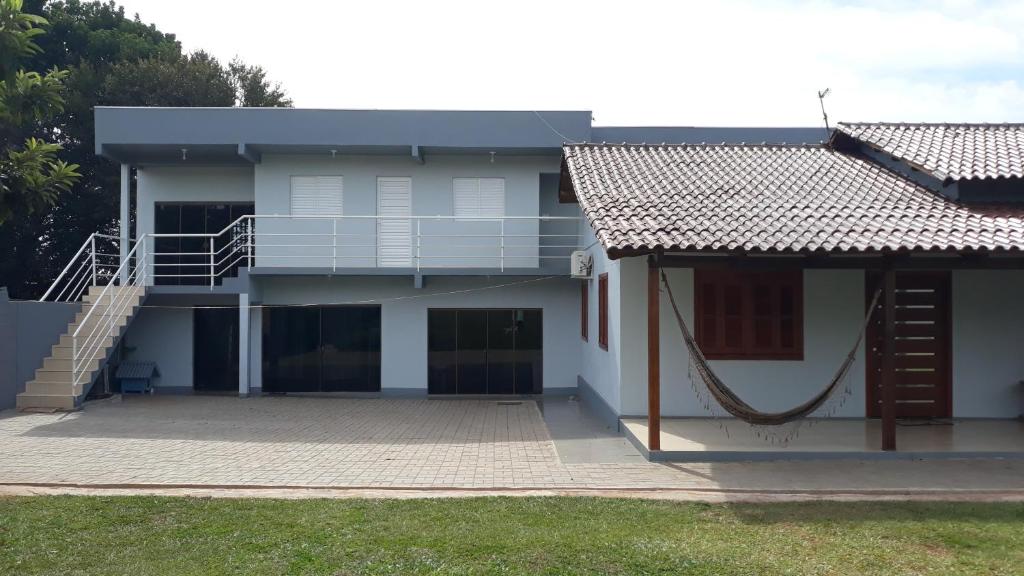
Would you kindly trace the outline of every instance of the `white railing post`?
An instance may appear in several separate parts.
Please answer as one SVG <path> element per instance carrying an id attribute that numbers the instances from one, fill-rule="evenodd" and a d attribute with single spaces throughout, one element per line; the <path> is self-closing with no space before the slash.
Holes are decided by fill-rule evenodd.
<path id="1" fill-rule="evenodd" d="M 253 240 L 254 232 L 254 219 L 250 218 L 246 221 L 247 243 L 248 266 L 251 270 L 254 260 L 254 244 Z"/>
<path id="2" fill-rule="evenodd" d="M 418 217 L 416 220 L 416 269 L 418 273 L 421 269 L 421 221 Z"/>
<path id="3" fill-rule="evenodd" d="M 92 268 L 92 285 L 97 285 L 97 264 L 96 257 L 97 259 L 96 248 L 96 239 L 95 235 L 91 235 Z"/>
<path id="4" fill-rule="evenodd" d="M 503 273 L 504 270 L 504 258 L 505 248 L 504 225 L 505 219 L 499 220 L 500 228 L 500 268 Z"/>
<path id="5" fill-rule="evenodd" d="M 332 219 L 332 271 L 336 272 L 337 266 L 337 216 Z"/>
<path id="6" fill-rule="evenodd" d="M 213 237 L 210 237 L 210 265 L 209 263 L 210 271 L 210 289 L 212 290 L 214 287 L 214 278 L 215 280 L 214 271 L 214 261 L 215 263 L 214 254 L 214 241 Z"/>

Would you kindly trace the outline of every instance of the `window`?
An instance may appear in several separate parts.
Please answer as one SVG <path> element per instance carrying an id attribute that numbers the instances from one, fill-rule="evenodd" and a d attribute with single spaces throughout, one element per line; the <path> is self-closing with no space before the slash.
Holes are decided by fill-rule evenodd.
<path id="1" fill-rule="evenodd" d="M 589 282 L 581 282 L 581 308 L 580 312 L 581 316 L 581 336 L 583 341 L 588 341 L 589 337 Z"/>
<path id="2" fill-rule="evenodd" d="M 697 269 L 694 274 L 695 292 L 695 329 L 697 342 L 707 359 L 746 359 L 801 360 L 803 356 L 802 323 L 802 275 L 801 271 L 745 272 Z"/>
<path id="3" fill-rule="evenodd" d="M 598 302 L 599 312 L 598 316 L 599 326 L 598 343 L 601 348 L 607 350 L 608 348 L 608 280 L 607 273 L 599 274 L 598 281 Z"/>
<path id="4" fill-rule="evenodd" d="M 291 176 L 290 214 L 300 216 L 341 216 L 343 207 L 343 176 Z"/>
<path id="5" fill-rule="evenodd" d="M 505 183 L 504 178 L 453 178 L 454 216 L 462 218 L 498 218 L 505 216 Z"/>

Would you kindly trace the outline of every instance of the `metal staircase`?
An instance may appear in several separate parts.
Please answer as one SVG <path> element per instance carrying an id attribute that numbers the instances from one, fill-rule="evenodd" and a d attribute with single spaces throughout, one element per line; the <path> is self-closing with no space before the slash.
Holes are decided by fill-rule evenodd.
<path id="1" fill-rule="evenodd" d="M 17 396 L 17 409 L 28 411 L 74 410 L 78 408 L 115 349 L 119 341 L 147 296 L 147 266 L 144 236 L 116 267 L 103 261 L 104 253 L 97 249 L 97 242 L 111 237 L 93 234 L 68 265 L 44 297 L 55 295 L 56 300 L 74 302 L 80 298 L 82 307 L 36 373 L 34 379 L 26 383 L 25 391 Z"/>

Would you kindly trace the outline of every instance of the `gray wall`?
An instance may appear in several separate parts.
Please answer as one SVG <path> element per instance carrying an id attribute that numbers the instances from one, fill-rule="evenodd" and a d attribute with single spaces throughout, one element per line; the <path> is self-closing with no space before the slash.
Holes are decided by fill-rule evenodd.
<path id="1" fill-rule="evenodd" d="M 544 368 L 544 389 L 574 388 L 579 370 L 579 290 L 577 282 L 564 277 L 542 279 L 518 277 L 427 277 L 423 289 L 414 288 L 410 276 L 332 277 L 269 276 L 253 280 L 263 304 L 311 304 L 380 303 L 382 310 L 382 390 L 387 391 L 414 390 L 425 394 L 427 386 L 427 310 L 434 307 L 461 308 L 539 308 L 543 310 Z M 131 349 L 125 359 L 157 362 L 161 375 L 154 385 L 165 390 L 187 390 L 193 388 L 193 315 L 190 309 L 147 307 L 160 305 L 148 303 L 126 332 L 125 345 Z M 259 308 L 252 310 L 251 327 L 250 387 L 255 390 L 261 388 L 261 315 Z M 172 306 L 177 304 L 165 299 L 162 303 Z"/>
<path id="2" fill-rule="evenodd" d="M 16 395 L 24 390 L 25 383 L 33 378 L 35 371 L 49 354 L 53 345 L 57 343 L 80 308 L 79 304 L 27 301 L 10 301 L 5 288 L 0 288 L 0 410 L 14 407 Z"/>
<path id="3" fill-rule="evenodd" d="M 290 176 L 343 176 L 343 214 L 347 216 L 373 216 L 377 214 L 377 177 L 411 177 L 412 216 L 453 216 L 453 177 L 500 177 L 505 179 L 505 216 L 534 216 L 540 215 L 540 173 L 559 171 L 558 157 L 497 156 L 492 164 L 487 156 L 430 156 L 422 166 L 409 157 L 393 156 L 349 156 L 316 155 L 265 155 L 255 170 L 256 214 L 288 216 L 290 212 Z M 337 232 L 354 236 L 338 236 L 336 252 L 331 245 L 333 224 L 330 219 L 308 221 L 259 220 L 256 234 L 309 232 L 309 236 L 257 237 L 257 266 L 292 267 L 332 267 L 335 253 L 338 267 L 376 267 L 376 221 L 372 219 L 338 219 Z M 500 252 L 497 236 L 502 229 L 496 221 L 423 220 L 420 224 L 422 236 L 422 266 L 469 267 L 498 267 Z M 506 268 L 537 267 L 537 246 L 538 223 L 535 219 L 504 222 Z M 323 246 L 291 248 L 290 244 Z M 466 256 L 462 258 L 440 258 L 436 256 Z M 417 232 L 413 222 L 412 235 Z"/>

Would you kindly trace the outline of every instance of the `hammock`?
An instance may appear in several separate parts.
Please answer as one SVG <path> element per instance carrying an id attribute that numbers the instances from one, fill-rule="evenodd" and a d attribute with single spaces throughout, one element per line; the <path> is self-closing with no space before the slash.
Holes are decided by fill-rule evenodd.
<path id="1" fill-rule="evenodd" d="M 848 373 L 854 362 L 856 351 L 863 339 L 867 326 L 880 298 L 881 287 L 875 292 L 855 342 L 833 378 L 820 392 L 800 405 L 782 412 L 765 412 L 757 410 L 742 400 L 714 373 L 693 337 L 682 317 L 664 271 L 659 269 L 662 281 L 666 289 L 674 314 L 690 356 L 691 365 L 717 403 L 728 413 L 738 419 L 753 425 L 777 426 L 805 418 L 820 408 L 835 392 Z"/>

